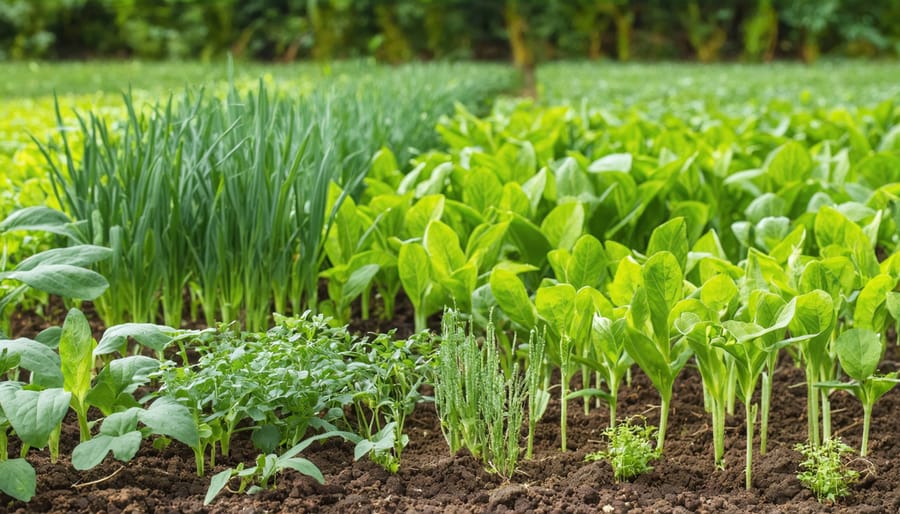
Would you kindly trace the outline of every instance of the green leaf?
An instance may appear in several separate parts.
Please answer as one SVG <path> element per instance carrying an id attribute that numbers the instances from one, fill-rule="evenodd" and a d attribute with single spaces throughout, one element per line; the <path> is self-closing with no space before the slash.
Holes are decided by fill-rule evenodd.
<path id="1" fill-rule="evenodd" d="M 416 307 L 420 309 L 424 307 L 423 302 L 424 297 L 427 293 L 431 279 L 431 267 L 429 257 L 424 247 L 417 243 L 406 243 L 401 247 L 398 258 L 398 271 L 401 282 L 407 294 Z"/>
<path id="2" fill-rule="evenodd" d="M 85 267 L 100 261 L 111 257 L 113 253 L 111 249 L 105 247 L 90 245 L 77 245 L 69 247 L 50 249 L 31 256 L 20 262 L 16 267 L 16 271 L 24 271 L 31 270 L 40 265 L 55 265 L 66 264 L 78 267 Z"/>
<path id="3" fill-rule="evenodd" d="M 628 354 L 640 367 L 644 371 L 655 387 L 661 394 L 669 389 L 674 379 L 668 360 L 660 351 L 660 349 L 654 341 L 629 326 L 625 340 L 625 349 Z"/>
<path id="4" fill-rule="evenodd" d="M 35 206 L 16 210 L 0 223 L 0 234 L 12 231 L 42 231 L 67 236 L 71 236 L 71 230 L 68 228 L 71 222 L 67 215 L 58 210 L 42 206 Z"/>
<path id="5" fill-rule="evenodd" d="M 650 317 L 656 337 L 662 340 L 667 340 L 669 333 L 668 317 L 677 302 L 684 297 L 684 281 L 682 271 L 675 256 L 671 252 L 661 251 L 650 257 L 642 268 L 641 273 L 650 312 Z"/>
<path id="6" fill-rule="evenodd" d="M 515 273 L 496 267 L 491 273 L 489 281 L 492 293 L 499 306 L 510 319 L 528 329 L 534 328 L 536 315 L 534 306 L 531 302 L 524 285 L 519 279 Z"/>
<path id="7" fill-rule="evenodd" d="M 559 284 L 554 286 L 538 288 L 535 298 L 535 306 L 539 315 L 560 335 L 567 334 L 575 338 L 576 334 L 569 333 L 569 328 L 574 316 L 576 290 L 571 284 Z"/>
<path id="8" fill-rule="evenodd" d="M 474 208 L 483 215 L 489 208 L 498 206 L 504 191 L 503 186 L 497 178 L 495 174 L 489 171 L 480 169 L 474 169 L 467 174 L 462 191 L 463 202 Z"/>
<path id="9" fill-rule="evenodd" d="M 46 446 L 52 431 L 59 426 L 69 409 L 71 394 L 60 388 L 47 389 L 42 391 L 24 390 L 17 383 L 5 382 L 0 385 L 0 406 L 16 433 L 17 437 L 30 446 L 40 448 Z"/>
<path id="10" fill-rule="evenodd" d="M 72 393 L 75 401 L 83 402 L 90 389 L 93 376 L 94 360 L 93 352 L 94 342 L 89 324 L 83 313 L 77 309 L 71 309 L 68 313 L 63 325 L 58 351 L 61 361 L 61 367 L 64 380 L 63 385 L 64 389 Z"/>
<path id="11" fill-rule="evenodd" d="M 872 330 L 855 328 L 844 331 L 834 342 L 834 348 L 844 372 L 850 377 L 860 382 L 868 380 L 875 372 L 881 360 L 884 350 L 884 344 L 879 335 Z"/>
<path id="12" fill-rule="evenodd" d="M 609 172 L 609 171 L 626 173 L 631 171 L 633 159 L 631 153 L 618 153 L 607 155 L 591 163 L 587 171 L 592 173 Z"/>
<path id="13" fill-rule="evenodd" d="M 109 452 L 112 452 L 115 458 L 123 462 L 128 462 L 135 456 L 140 447 L 142 436 L 140 431 L 135 430 L 116 436 L 104 434 L 97 435 L 92 439 L 81 443 L 72 451 L 72 466 L 78 470 L 89 470 L 101 463 Z"/>
<path id="14" fill-rule="evenodd" d="M 271 453 L 276 450 L 281 441 L 281 432 L 277 426 L 272 424 L 265 424 L 257 427 L 252 433 L 251 440 L 256 448 L 265 453 Z"/>
<path id="15" fill-rule="evenodd" d="M 586 233 L 577 240 L 572 250 L 571 257 L 566 267 L 566 274 L 565 279 L 576 288 L 586 286 L 597 287 L 606 282 L 606 270 L 608 263 L 608 258 L 599 240 Z"/>
<path id="16" fill-rule="evenodd" d="M 886 306 L 890 314 L 896 322 L 900 322 L 900 292 L 888 292 L 886 300 Z"/>
<path id="17" fill-rule="evenodd" d="M 157 360 L 146 356 L 136 355 L 114 360 L 104 367 L 96 377 L 95 384 L 87 396 L 88 403 L 100 409 L 106 416 L 123 407 L 138 407 L 139 403 L 130 395 L 140 386 L 150 381 L 149 375 L 158 370 L 161 363 Z"/>
<path id="18" fill-rule="evenodd" d="M 5 352 L 10 356 L 16 356 L 19 367 L 29 370 L 32 374 L 31 381 L 33 385 L 50 388 L 62 386 L 64 381 L 61 366 L 60 356 L 50 348 L 36 341 L 24 338 L 18 338 L 13 340 L 0 340 L 0 352 Z"/>
<path id="19" fill-rule="evenodd" d="M 430 195 L 422 198 L 411 207 L 406 213 L 405 219 L 404 234 L 406 238 L 417 237 L 421 237 L 424 233 L 427 226 L 430 221 L 440 219 L 443 213 L 445 203 L 445 199 L 443 195 Z"/>
<path id="20" fill-rule="evenodd" d="M 517 214 L 507 214 L 509 223 L 510 223 L 508 233 L 510 241 L 516 248 L 520 254 L 519 260 L 532 265 L 540 267 L 544 265 L 547 253 L 553 249 L 546 235 L 532 222 Z"/>
<path id="21" fill-rule="evenodd" d="M 854 327 L 879 331 L 883 330 L 886 318 L 885 305 L 888 293 L 894 289 L 897 280 L 890 275 L 880 274 L 869 280 L 860 292 L 857 298 L 854 313 Z"/>
<path id="22" fill-rule="evenodd" d="M 737 296 L 739 292 L 733 279 L 729 276 L 725 274 L 715 275 L 702 285 L 700 292 L 700 299 L 702 303 L 712 310 L 717 312 L 727 308 L 733 299 Z"/>
<path id="23" fill-rule="evenodd" d="M 134 338 L 140 345 L 161 353 L 173 340 L 176 330 L 165 326 L 147 323 L 125 323 L 108 328 L 104 333 L 93 353 L 97 356 L 109 354 L 121 350 L 128 338 Z"/>
<path id="24" fill-rule="evenodd" d="M 138 419 L 156 434 L 168 436 L 181 442 L 190 447 L 196 447 L 199 443 L 199 433 L 197 425 L 189 409 L 172 399 L 163 397 L 156 400 L 149 408 L 138 413 Z"/>
<path id="25" fill-rule="evenodd" d="M 630 256 L 620 260 L 614 276 L 613 280 L 608 287 L 610 298 L 615 305 L 622 306 L 630 304 L 634 295 L 638 288 L 642 286 L 643 282 L 641 271 L 641 266 Z"/>
<path id="26" fill-rule="evenodd" d="M 227 485 L 234 473 L 233 468 L 229 468 L 216 474 L 211 478 L 209 487 L 204 499 L 204 505 L 210 505 L 215 498 Z"/>
<path id="27" fill-rule="evenodd" d="M 283 468 L 287 468 L 292 469 L 315 480 L 320 484 L 324 484 L 325 482 L 324 476 L 316 465 L 307 459 L 299 457 L 293 457 L 279 462 Z"/>
<path id="28" fill-rule="evenodd" d="M 849 249 L 851 258 L 863 280 L 867 280 L 879 273 L 880 268 L 871 243 L 862 228 L 845 217 L 836 209 L 825 206 L 817 213 L 814 224 L 816 242 L 820 249 L 833 245 Z"/>
<path id="29" fill-rule="evenodd" d="M 802 181 L 809 177 L 812 166 L 812 160 L 807 149 L 797 141 L 789 141 L 773 151 L 768 157 L 765 167 L 766 173 L 778 186 L 782 186 L 789 182 Z"/>
<path id="30" fill-rule="evenodd" d="M 15 499 L 25 502 L 30 502 L 36 491 L 36 473 L 33 467 L 24 459 L 19 458 L 2 461 L 0 461 L 0 491 Z"/>
<path id="31" fill-rule="evenodd" d="M 341 303 L 346 305 L 362 294 L 369 285 L 381 268 L 376 264 L 367 264 L 355 269 L 351 274 L 341 291 Z"/>
<path id="32" fill-rule="evenodd" d="M 107 281 L 102 275 L 87 269 L 67 264 L 40 264 L 29 270 L 16 270 L 0 273 L 0 279 L 10 279 L 20 281 L 35 289 L 68 298 L 88 300 L 93 300 L 105 292 L 109 285 Z"/>
<path id="33" fill-rule="evenodd" d="M 575 202 L 567 202 L 559 205 L 552 210 L 544 219 L 541 224 L 541 229 L 550 244 L 553 248 L 562 248 L 570 250 L 576 241 L 582 234 L 585 214 L 583 206 L 579 203 Z"/>
<path id="34" fill-rule="evenodd" d="M 461 250 L 458 236 L 449 226 L 439 220 L 433 220 L 428 224 L 424 235 L 423 244 L 429 255 L 434 272 L 439 276 L 446 277 L 450 276 L 452 272 L 462 266 L 465 261 L 465 256 Z"/>
<path id="35" fill-rule="evenodd" d="M 687 230 L 685 222 L 683 218 L 675 218 L 659 226 L 652 232 L 647 249 L 647 256 L 649 257 L 661 251 L 667 251 L 672 253 L 675 257 L 679 266 L 683 270 L 687 264 L 688 247 Z"/>

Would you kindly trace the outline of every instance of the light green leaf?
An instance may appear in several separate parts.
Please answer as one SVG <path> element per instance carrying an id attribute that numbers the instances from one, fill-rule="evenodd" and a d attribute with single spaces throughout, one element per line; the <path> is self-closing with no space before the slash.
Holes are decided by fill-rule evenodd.
<path id="1" fill-rule="evenodd" d="M 579 203 L 575 202 L 567 202 L 559 205 L 552 210 L 544 219 L 541 224 L 541 229 L 550 244 L 553 248 L 562 248 L 570 250 L 576 241 L 582 234 L 585 214 L 583 206 Z"/>
<path id="2" fill-rule="evenodd" d="M 667 251 L 672 253 L 675 257 L 680 268 L 683 270 L 686 266 L 688 251 L 688 247 L 687 230 L 684 218 L 679 217 L 671 220 L 659 226 L 652 232 L 647 249 L 647 256 L 649 257 L 661 251 Z"/>
<path id="3" fill-rule="evenodd" d="M 458 236 L 449 226 L 438 220 L 433 220 L 428 224 L 424 235 L 423 244 L 430 258 L 433 271 L 439 276 L 446 277 L 451 275 L 453 271 L 462 266 L 465 261 L 465 256 L 461 250 Z"/>
<path id="4" fill-rule="evenodd" d="M 13 340 L 0 340 L 0 352 L 5 352 L 10 356 L 16 356 L 19 361 L 19 367 L 29 370 L 32 374 L 31 383 L 38 386 L 50 388 L 63 386 L 63 377 L 59 355 L 50 348 L 36 341 L 24 338 L 18 338 Z"/>
<path id="5" fill-rule="evenodd" d="M 36 473 L 33 467 L 24 459 L 18 458 L 2 461 L 0 461 L 0 491 L 15 499 L 25 502 L 29 502 L 34 495 L 36 490 Z"/>
<path id="6" fill-rule="evenodd" d="M 661 251 L 650 257 L 642 268 L 641 273 L 650 312 L 650 317 L 656 337 L 662 340 L 667 340 L 669 333 L 668 319 L 670 312 L 678 301 L 683 298 L 684 281 L 682 271 L 675 256 L 671 252 Z"/>
<path id="7" fill-rule="evenodd" d="M 844 331 L 834 342 L 834 351 L 836 352 L 842 368 L 848 376 L 858 381 L 862 382 L 870 378 L 876 371 L 884 352 L 884 344 L 879 335 L 872 330 L 855 328 Z"/>
<path id="8" fill-rule="evenodd" d="M 514 273 L 496 267 L 491 273 L 489 280 L 492 294 L 503 311 L 510 319 L 528 329 L 534 328 L 536 315 L 535 308 L 531 302 L 524 285 Z"/>
<path id="9" fill-rule="evenodd" d="M 428 291 L 431 278 L 431 267 L 429 257 L 424 247 L 417 243 L 407 243 L 401 247 L 398 258 L 398 271 L 401 282 L 407 294 L 418 308 L 422 308 L 421 302 Z"/>
<path id="10" fill-rule="evenodd" d="M 896 285 L 897 280 L 890 275 L 880 274 L 869 280 L 860 292 L 857 298 L 854 313 L 854 327 L 879 331 L 883 330 L 886 318 L 886 312 L 885 305 L 888 293 L 892 291 Z"/>
<path id="11" fill-rule="evenodd" d="M 566 272 L 565 279 L 576 288 L 587 286 L 596 287 L 606 282 L 606 270 L 608 263 L 608 258 L 599 240 L 589 234 L 585 234 L 577 240 L 572 250 L 570 259 L 566 266 Z"/>
<path id="12" fill-rule="evenodd" d="M 570 324 L 573 320 L 575 307 L 576 290 L 571 284 L 559 284 L 554 286 L 542 287 L 537 290 L 535 298 L 535 306 L 539 315 L 560 335 L 566 334 L 572 337 L 577 335 L 570 333 Z"/>
<path id="13" fill-rule="evenodd" d="M 63 385 L 64 389 L 72 393 L 75 401 L 83 402 L 91 387 L 94 364 L 93 348 L 95 344 L 91 334 L 90 326 L 82 311 L 72 308 L 68 313 L 63 325 L 58 351 L 61 359 L 61 367 L 64 380 Z"/>
<path id="14" fill-rule="evenodd" d="M 611 171 L 616 172 L 630 172 L 632 167 L 632 155 L 629 153 L 618 153 L 607 155 L 591 163 L 588 169 L 589 172 L 594 173 L 607 172 Z"/>

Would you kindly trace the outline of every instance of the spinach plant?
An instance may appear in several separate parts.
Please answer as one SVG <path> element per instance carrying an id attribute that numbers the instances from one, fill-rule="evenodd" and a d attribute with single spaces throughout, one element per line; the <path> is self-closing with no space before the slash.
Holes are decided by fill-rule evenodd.
<path id="1" fill-rule="evenodd" d="M 833 344 L 843 370 L 851 380 L 849 383 L 827 382 L 816 384 L 822 388 L 846 390 L 852 394 L 862 403 L 864 417 L 860 456 L 865 457 L 868 452 L 868 443 L 872 412 L 875 403 L 900 382 L 897 370 L 881 376 L 876 373 L 885 350 L 885 343 L 880 335 L 869 329 L 854 328 L 843 332 Z"/>

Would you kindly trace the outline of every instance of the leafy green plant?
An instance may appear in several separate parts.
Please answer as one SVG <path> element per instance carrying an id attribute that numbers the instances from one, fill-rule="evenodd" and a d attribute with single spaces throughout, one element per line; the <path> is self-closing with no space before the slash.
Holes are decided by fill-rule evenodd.
<path id="1" fill-rule="evenodd" d="M 0 315 L 30 288 L 72 299 L 94 300 L 107 289 L 109 284 L 103 276 L 86 267 L 110 257 L 112 253 L 108 248 L 86 244 L 78 244 L 67 248 L 57 248 L 43 251 L 21 260 L 12 270 L 5 270 L 6 260 L 6 250 L 0 260 L 0 281 L 12 280 L 23 283 L 0 297 Z M 0 223 L 0 238 L 5 239 L 9 234 L 19 231 L 38 231 L 67 237 L 71 240 L 78 240 L 78 234 L 71 220 L 62 212 L 46 207 L 29 207 L 15 211 Z"/>
<path id="2" fill-rule="evenodd" d="M 125 462 L 130 461 L 138 451 L 142 440 L 152 435 L 166 436 L 177 440 L 192 448 L 198 444 L 199 434 L 198 429 L 187 408 L 171 399 L 160 398 L 146 409 L 135 407 L 111 414 L 104 419 L 98 435 L 87 441 L 82 441 L 72 452 L 72 465 L 79 470 L 90 469 L 101 463 L 111 451 L 116 459 Z M 144 425 L 144 429 L 138 429 L 138 422 Z"/>
<path id="3" fill-rule="evenodd" d="M 325 482 L 324 476 L 316 465 L 307 459 L 297 456 L 311 444 L 316 441 L 334 437 L 341 437 L 347 440 L 353 441 L 357 439 L 354 434 L 337 431 L 332 431 L 307 438 L 280 455 L 274 454 L 258 455 L 255 466 L 245 468 L 243 462 L 235 468 L 225 469 L 212 477 L 204 501 L 204 505 L 210 505 L 227 485 L 232 478 L 240 478 L 240 484 L 236 492 L 241 493 L 253 494 L 275 486 L 274 480 L 278 474 L 290 469 L 312 478 L 321 484 Z"/>
<path id="4" fill-rule="evenodd" d="M 880 335 L 869 329 L 855 328 L 843 332 L 834 343 L 834 348 L 843 370 L 852 381 L 848 383 L 832 382 L 817 383 L 817 386 L 829 389 L 839 389 L 848 391 L 862 403 L 863 411 L 863 431 L 860 452 L 861 458 L 867 455 L 872 412 L 875 403 L 900 382 L 896 371 L 883 375 L 876 375 L 877 369 L 885 350 L 885 343 Z"/>
<path id="5" fill-rule="evenodd" d="M 588 461 L 599 460 L 608 460 L 613 468 L 614 476 L 616 481 L 627 481 L 653 469 L 650 463 L 660 457 L 662 453 L 661 448 L 653 446 L 653 437 L 657 428 L 646 424 L 645 420 L 639 424 L 633 418 L 629 418 L 615 426 L 606 428 L 603 432 L 608 441 L 606 450 L 587 454 L 584 459 Z"/>
<path id="6" fill-rule="evenodd" d="M 820 502 L 826 500 L 834 502 L 841 498 L 850 494 L 850 486 L 859 479 L 859 472 L 848 467 L 844 460 L 844 456 L 853 452 L 852 448 L 845 444 L 838 438 L 831 438 L 818 445 L 808 444 L 797 444 L 794 449 L 801 453 L 805 460 L 800 463 L 800 470 L 797 476 L 800 481 L 814 493 Z"/>

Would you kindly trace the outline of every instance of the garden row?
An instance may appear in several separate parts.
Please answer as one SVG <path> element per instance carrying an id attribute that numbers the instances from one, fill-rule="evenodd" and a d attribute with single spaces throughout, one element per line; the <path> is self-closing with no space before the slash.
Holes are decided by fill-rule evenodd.
<path id="1" fill-rule="evenodd" d="M 810 449 L 832 448 L 830 392 L 845 388 L 860 398 L 865 416 L 859 452 L 865 456 L 872 405 L 896 383 L 896 371 L 879 368 L 900 314 L 900 153 L 900 109 L 888 100 L 869 107 L 828 109 L 773 101 L 755 115 L 699 110 L 688 117 L 499 101 L 485 118 L 460 105 L 437 124 L 438 149 L 411 152 L 409 135 L 434 122 L 425 106 L 446 104 L 455 98 L 410 88 L 404 114 L 389 91 L 362 87 L 355 96 L 311 93 L 299 104 L 261 86 L 253 92 L 230 91 L 226 97 L 192 95 L 143 111 L 127 101 L 128 119 L 119 123 L 93 116 L 82 121 L 76 138 L 63 131 L 43 148 L 60 212 L 40 206 L 17 211 L 0 224 L 0 234 L 43 231 L 59 235 L 69 246 L 14 257 L 1 278 L 19 285 L 3 298 L 10 305 L 30 288 L 94 302 L 108 330 L 95 347 L 83 315 L 72 310 L 61 329 L 51 329 L 35 338 L 2 341 L 6 380 L 0 392 L 5 422 L 21 442 L 21 449 L 52 447 L 70 405 L 79 417 L 83 442 L 71 457 L 78 468 L 95 466 L 110 451 L 121 460 L 131 459 L 144 437 L 180 441 L 194 449 L 199 474 L 227 451 L 235 434 L 248 430 L 261 455 L 253 467 L 222 470 L 213 480 L 208 501 L 236 475 L 246 487 L 269 485 L 274 473 L 287 468 L 323 478 L 299 453 L 317 438 L 340 436 L 387 469 L 396 471 L 408 440 L 403 421 L 423 396 L 418 386 L 429 382 L 451 451 L 466 447 L 493 470 L 510 476 L 525 449 L 553 394 L 559 397 L 561 446 L 566 451 L 567 406 L 575 400 L 587 411 L 602 400 L 609 405 L 611 437 L 628 424 L 617 418 L 616 403 L 636 364 L 659 392 L 661 407 L 655 452 L 664 452 L 673 385 L 688 362 L 699 368 L 713 433 L 712 464 L 723 468 L 725 417 L 742 404 L 746 420 L 747 488 L 751 483 L 754 432 L 759 418 L 760 453 L 766 453 L 772 379 L 780 356 L 787 355 L 806 371 Z M 445 313 L 440 349 L 425 335 L 398 342 L 389 334 L 360 339 L 343 330 L 357 304 L 361 316 L 391 319 L 404 296 L 414 307 L 416 332 L 426 329 L 430 316 Z M 6 460 L 6 493 L 25 499 L 33 491 L 34 477 L 23 459 Z M 151 323 L 180 326 L 183 312 L 196 320 L 201 312 L 213 331 L 179 331 Z M 272 311 L 296 313 L 266 333 Z M 464 328 L 488 334 L 483 345 Z M 835 488 L 815 491 L 825 497 L 843 494 Z M 385 117 L 403 124 L 394 132 Z M 328 298 L 317 296 L 323 280 Z"/>

